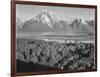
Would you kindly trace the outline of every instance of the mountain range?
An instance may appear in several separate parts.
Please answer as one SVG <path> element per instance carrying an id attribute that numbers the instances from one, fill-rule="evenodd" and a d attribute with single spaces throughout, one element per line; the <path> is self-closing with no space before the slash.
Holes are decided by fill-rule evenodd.
<path id="1" fill-rule="evenodd" d="M 56 14 L 53 13 L 49 11 L 43 11 L 39 13 L 36 15 L 36 16 L 29 20 L 23 23 L 19 18 L 16 18 L 17 33 L 34 33 L 38 32 L 39 34 L 39 32 L 43 34 L 44 35 L 46 35 L 46 33 L 49 34 L 56 34 L 54 35 L 59 34 L 65 34 L 63 35 L 72 34 L 70 35 L 77 34 L 81 34 L 79 35 L 84 34 L 93 34 L 94 30 L 94 20 L 84 20 L 80 18 L 65 17 L 64 19 L 57 18 Z"/>

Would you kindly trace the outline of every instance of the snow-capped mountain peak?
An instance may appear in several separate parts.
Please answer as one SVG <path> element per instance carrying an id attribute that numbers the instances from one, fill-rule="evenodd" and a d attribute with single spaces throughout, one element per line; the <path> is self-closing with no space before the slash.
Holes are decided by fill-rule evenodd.
<path id="1" fill-rule="evenodd" d="M 41 12 L 33 19 L 36 20 L 39 22 L 41 22 L 48 25 L 50 28 L 54 28 L 53 27 L 57 19 L 53 12 L 47 11 L 46 10 Z"/>

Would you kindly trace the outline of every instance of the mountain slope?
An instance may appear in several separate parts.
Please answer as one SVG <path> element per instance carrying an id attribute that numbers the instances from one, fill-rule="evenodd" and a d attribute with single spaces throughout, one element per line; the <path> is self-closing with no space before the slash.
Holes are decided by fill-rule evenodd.
<path id="1" fill-rule="evenodd" d="M 16 31 L 19 32 L 20 32 L 23 27 L 23 22 L 19 19 L 21 18 L 16 18 Z"/>
<path id="2" fill-rule="evenodd" d="M 46 26 L 48 25 L 41 22 L 34 21 L 32 22 L 28 21 L 26 22 L 25 23 L 23 26 L 22 32 L 46 32 L 51 31 L 51 28 L 48 26 Z"/>

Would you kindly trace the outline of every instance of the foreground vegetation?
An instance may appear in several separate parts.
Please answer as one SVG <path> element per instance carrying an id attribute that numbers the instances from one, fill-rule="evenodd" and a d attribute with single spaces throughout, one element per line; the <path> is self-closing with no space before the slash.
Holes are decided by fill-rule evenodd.
<path id="1" fill-rule="evenodd" d="M 31 62 L 35 64 L 38 64 L 51 67 L 61 69 L 61 70 L 65 69 L 70 70 L 83 70 L 88 69 L 86 68 L 93 69 L 94 67 L 94 47 L 93 43 L 76 43 L 78 42 L 72 43 L 62 43 L 51 41 L 38 40 L 34 39 L 17 39 L 16 44 L 17 42 L 16 49 L 16 59 L 22 61 L 27 62 L 27 63 Z"/>

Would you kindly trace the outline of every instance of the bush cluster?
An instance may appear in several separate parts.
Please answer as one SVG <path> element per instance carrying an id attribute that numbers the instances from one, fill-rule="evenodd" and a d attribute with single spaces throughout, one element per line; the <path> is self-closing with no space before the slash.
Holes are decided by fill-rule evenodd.
<path id="1" fill-rule="evenodd" d="M 84 42 L 79 43 L 75 42 L 76 43 L 62 43 L 51 41 L 38 40 L 34 39 L 17 39 L 16 44 L 17 42 L 16 48 L 16 52 L 17 56 L 16 56 L 17 58 L 16 59 L 26 62 L 33 62 L 33 63 L 47 66 L 60 69 L 63 70 L 63 69 L 72 70 L 84 70 L 88 68 L 93 69 L 94 67 L 94 47 L 93 43 L 82 43 Z"/>

